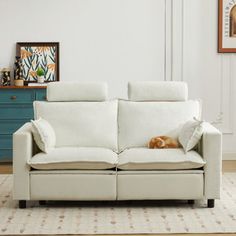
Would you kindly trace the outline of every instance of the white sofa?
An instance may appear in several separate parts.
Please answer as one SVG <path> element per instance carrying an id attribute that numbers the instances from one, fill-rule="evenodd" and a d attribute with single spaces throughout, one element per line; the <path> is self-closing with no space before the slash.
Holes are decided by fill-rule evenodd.
<path id="1" fill-rule="evenodd" d="M 183 124 L 194 117 L 201 118 L 201 104 L 194 100 L 187 100 L 188 95 L 187 84 L 180 82 L 141 82 L 129 83 L 128 92 L 129 100 L 107 100 L 107 89 L 106 84 L 98 83 L 66 83 L 58 82 L 49 84 L 47 90 L 47 102 L 34 101 L 34 109 L 35 119 L 41 117 L 49 121 L 56 133 L 56 148 L 47 154 L 39 151 L 33 140 L 31 123 L 26 124 L 13 134 L 13 167 L 14 177 L 13 198 L 19 201 L 19 208 L 26 208 L 26 200 L 38 200 L 42 203 L 47 200 L 84 200 L 88 201 L 101 200 L 144 200 L 167 199 L 185 199 L 192 203 L 198 199 L 208 199 L 208 207 L 214 207 L 214 200 L 220 198 L 222 138 L 221 133 L 214 127 L 208 123 L 204 123 L 204 133 L 196 151 L 184 153 L 183 149 L 147 149 L 147 143 L 153 136 L 166 135 L 177 138 Z"/>

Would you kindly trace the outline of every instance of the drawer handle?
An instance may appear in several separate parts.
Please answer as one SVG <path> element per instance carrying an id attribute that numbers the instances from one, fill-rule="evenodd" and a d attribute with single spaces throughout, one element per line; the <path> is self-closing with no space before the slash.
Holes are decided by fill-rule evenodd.
<path id="1" fill-rule="evenodd" d="M 18 97 L 15 96 L 11 96 L 11 100 L 14 100 Z"/>

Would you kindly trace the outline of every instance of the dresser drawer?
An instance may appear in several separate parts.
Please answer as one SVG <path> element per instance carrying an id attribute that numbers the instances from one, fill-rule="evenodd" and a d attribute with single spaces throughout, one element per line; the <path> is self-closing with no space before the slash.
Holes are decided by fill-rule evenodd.
<path id="1" fill-rule="evenodd" d="M 3 135 L 10 134 L 8 135 L 12 134 L 24 124 L 29 121 L 27 120 L 9 120 L 11 121 L 5 120 L 1 120 L 0 123 L 0 134 Z"/>
<path id="2" fill-rule="evenodd" d="M 27 88 L 22 87 L 22 88 L 11 86 L 13 87 L 1 87 L 0 90 L 0 162 L 7 162 L 12 161 L 12 136 L 14 132 L 18 130 L 21 126 L 33 119 L 33 101 L 38 100 L 42 101 L 45 100 L 46 88 L 40 88 L 40 89 L 32 87 L 32 88 L 27 87 Z"/>
<path id="3" fill-rule="evenodd" d="M 35 96 L 36 99 L 34 100 L 41 101 L 46 101 L 47 100 L 46 97 L 46 90 L 38 90 L 40 91 L 36 91 Z"/>
<path id="4" fill-rule="evenodd" d="M 14 106 L 10 106 L 6 107 L 0 106 L 0 119 L 28 119 L 28 120 L 33 118 L 33 109 L 32 104 L 29 106 L 20 106 L 22 105 Z"/>
<path id="5" fill-rule="evenodd" d="M 6 90 L 1 90 L 0 93 L 0 103 L 32 103 L 32 102 L 34 99 L 34 91 L 28 90 L 19 90 L 17 89 L 13 90 L 10 89 Z"/>
<path id="6" fill-rule="evenodd" d="M 12 150 L 11 149 L 7 150 L 3 149 L 0 149 L 0 162 L 7 162 L 12 161 Z"/>
<path id="7" fill-rule="evenodd" d="M 12 135 L 0 135 L 0 149 L 12 149 Z"/>

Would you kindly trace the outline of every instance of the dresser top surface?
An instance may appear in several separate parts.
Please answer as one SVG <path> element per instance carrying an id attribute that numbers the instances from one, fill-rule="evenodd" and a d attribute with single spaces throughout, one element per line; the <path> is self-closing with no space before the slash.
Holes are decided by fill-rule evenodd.
<path id="1" fill-rule="evenodd" d="M 47 86 L 0 86 L 0 89 L 43 89 L 47 88 Z"/>

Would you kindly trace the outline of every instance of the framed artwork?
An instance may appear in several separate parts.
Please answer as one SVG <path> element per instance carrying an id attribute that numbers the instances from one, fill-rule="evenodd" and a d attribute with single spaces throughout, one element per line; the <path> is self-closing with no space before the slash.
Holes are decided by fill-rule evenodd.
<path id="1" fill-rule="evenodd" d="M 227 53 L 232 53 L 236 52 L 236 0 L 218 0 L 218 5 L 219 10 L 218 15 L 218 52 Z"/>
<path id="2" fill-rule="evenodd" d="M 59 81 L 59 42 L 17 42 L 16 47 L 16 55 L 21 58 L 22 62 L 22 72 L 24 80 L 27 83 L 37 82 L 37 72 L 39 69 L 44 71 L 44 81 L 47 82 Z"/>

